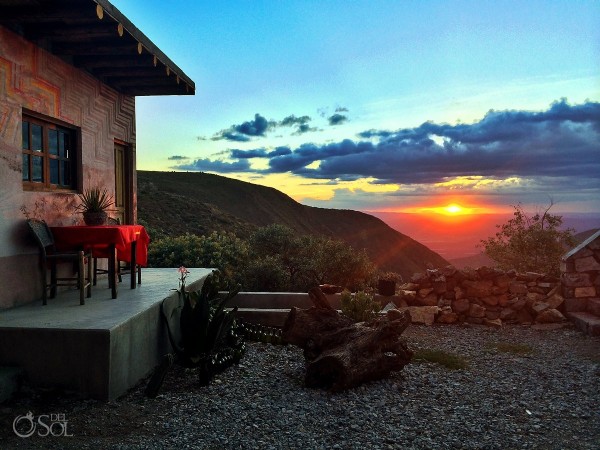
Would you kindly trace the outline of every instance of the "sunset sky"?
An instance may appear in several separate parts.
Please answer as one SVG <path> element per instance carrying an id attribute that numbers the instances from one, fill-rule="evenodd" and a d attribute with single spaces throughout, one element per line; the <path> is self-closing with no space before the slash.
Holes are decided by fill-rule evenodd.
<path id="1" fill-rule="evenodd" d="M 114 4 L 196 82 L 196 96 L 137 98 L 137 157 L 139 169 L 213 172 L 277 188 L 306 205 L 373 211 L 472 213 L 509 211 L 518 203 L 535 208 L 552 200 L 560 212 L 600 212 L 600 1 L 292 1 L 238 1 L 214 2 L 114 0 Z"/>

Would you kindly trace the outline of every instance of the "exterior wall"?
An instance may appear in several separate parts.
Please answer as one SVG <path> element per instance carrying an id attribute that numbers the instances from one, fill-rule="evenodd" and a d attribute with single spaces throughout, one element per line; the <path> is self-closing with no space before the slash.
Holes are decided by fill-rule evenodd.
<path id="1" fill-rule="evenodd" d="M 95 186 L 105 187 L 113 194 L 115 189 L 114 162 L 114 139 L 129 143 L 133 150 L 133 211 L 136 205 L 135 156 L 135 98 L 121 94 L 89 75 L 0 26 L 0 285 L 3 289 L 0 298 L 0 310 L 41 298 L 41 281 L 37 262 L 38 249 L 33 245 L 24 221 L 23 208 L 32 216 L 45 219 L 50 225 L 66 225 L 80 222 L 82 217 L 73 210 L 77 202 L 76 192 L 61 192 L 25 191 L 22 184 L 21 127 L 23 108 L 78 127 L 81 132 L 81 168 L 78 175 L 80 189 Z"/>
<path id="2" fill-rule="evenodd" d="M 596 315 L 600 315 L 600 231 L 564 256 L 561 262 L 561 279 L 563 294 L 565 301 L 565 306 L 567 313 L 578 312 L 588 312 Z"/>

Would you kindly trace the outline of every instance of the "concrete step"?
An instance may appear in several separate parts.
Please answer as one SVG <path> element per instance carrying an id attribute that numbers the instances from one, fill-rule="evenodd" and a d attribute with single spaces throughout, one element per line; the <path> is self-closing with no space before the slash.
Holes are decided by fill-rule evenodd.
<path id="1" fill-rule="evenodd" d="M 567 316 L 580 330 L 586 334 L 593 336 L 600 336 L 600 317 L 597 316 L 588 312 L 568 312 Z"/>
<path id="2" fill-rule="evenodd" d="M 0 366 L 0 404 L 11 398 L 20 388 L 24 375 L 24 370 L 20 368 L 16 367 L 4 367 Z"/>

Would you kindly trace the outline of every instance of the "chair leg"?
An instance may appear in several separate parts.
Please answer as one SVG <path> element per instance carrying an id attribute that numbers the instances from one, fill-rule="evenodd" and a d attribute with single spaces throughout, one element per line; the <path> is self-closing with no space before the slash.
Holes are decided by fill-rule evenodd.
<path id="1" fill-rule="evenodd" d="M 96 286 L 97 282 L 97 262 L 98 262 L 96 257 L 94 257 L 93 260 L 93 285 Z"/>
<path id="2" fill-rule="evenodd" d="M 92 283 L 92 260 L 91 256 L 87 258 L 87 280 L 86 284 L 87 288 L 87 297 L 89 298 L 91 297 Z"/>
<path id="3" fill-rule="evenodd" d="M 79 254 L 78 261 L 79 265 L 78 276 L 79 283 L 80 299 L 80 305 L 85 305 L 85 292 L 86 288 L 85 277 L 85 271 L 84 252 L 79 250 L 78 256 Z"/>
<path id="4" fill-rule="evenodd" d="M 138 284 L 141 284 L 141 266 L 139 265 L 137 265 L 137 270 Z"/>

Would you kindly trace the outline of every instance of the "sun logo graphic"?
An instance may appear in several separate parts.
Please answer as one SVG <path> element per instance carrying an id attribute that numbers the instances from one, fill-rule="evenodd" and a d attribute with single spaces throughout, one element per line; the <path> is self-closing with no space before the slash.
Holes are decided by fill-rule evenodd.
<path id="1" fill-rule="evenodd" d="M 54 437 L 63 436 L 69 437 L 74 435 L 68 433 L 68 422 L 65 418 L 65 414 L 45 414 L 35 417 L 30 410 L 27 414 L 18 416 L 13 420 L 13 430 L 16 435 L 22 438 L 29 438 L 37 432 L 38 436 L 44 437 L 49 435 Z"/>

